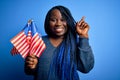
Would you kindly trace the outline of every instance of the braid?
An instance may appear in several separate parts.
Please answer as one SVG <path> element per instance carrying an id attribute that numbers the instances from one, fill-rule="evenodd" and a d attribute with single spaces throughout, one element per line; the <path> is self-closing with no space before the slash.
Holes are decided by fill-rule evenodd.
<path id="1" fill-rule="evenodd" d="M 68 30 L 66 35 L 63 41 L 60 46 L 56 49 L 53 59 L 53 62 L 51 63 L 50 70 L 48 78 L 51 79 L 50 76 L 55 75 L 55 78 L 57 75 L 59 79 L 62 80 L 79 80 L 79 79 L 76 68 L 75 62 L 74 62 L 76 54 L 76 45 L 77 47 L 76 43 L 77 39 L 76 41 L 75 25 L 76 23 L 70 12 L 66 7 L 60 6 L 56 6 L 52 8 L 49 13 L 49 15 L 51 11 L 55 9 L 58 9 L 64 18 L 66 19 L 67 23 Z M 51 33 L 50 32 L 46 30 L 47 33 Z M 46 27 L 48 26 L 44 26 Z M 49 28 L 45 28 L 47 29 Z"/>

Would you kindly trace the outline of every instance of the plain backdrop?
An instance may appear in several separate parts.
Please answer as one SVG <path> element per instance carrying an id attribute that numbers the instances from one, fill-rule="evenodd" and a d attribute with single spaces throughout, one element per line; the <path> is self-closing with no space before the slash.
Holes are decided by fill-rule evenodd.
<path id="1" fill-rule="evenodd" d="M 86 21 L 90 26 L 89 36 L 89 40 L 91 47 L 92 47 L 95 59 L 95 65 L 93 69 L 87 74 L 84 74 L 80 72 L 78 72 L 81 79 L 82 80 L 120 80 L 120 75 L 119 77 L 120 71 L 120 46 L 119 48 L 120 42 L 119 43 L 120 35 L 120 7 L 120 1 L 118 0 L 0 0 L 0 80 L 33 80 L 33 76 L 29 76 L 24 73 L 24 60 L 20 55 L 12 56 L 10 53 L 10 51 L 13 46 L 10 42 L 10 39 L 20 32 L 25 25 L 29 19 L 33 19 L 35 22 L 41 35 L 45 35 L 44 28 L 44 21 L 46 14 L 50 8 L 57 5 L 61 5 L 65 6 L 70 9 L 71 12 L 76 21 L 80 20 L 82 16 L 86 16 Z"/>

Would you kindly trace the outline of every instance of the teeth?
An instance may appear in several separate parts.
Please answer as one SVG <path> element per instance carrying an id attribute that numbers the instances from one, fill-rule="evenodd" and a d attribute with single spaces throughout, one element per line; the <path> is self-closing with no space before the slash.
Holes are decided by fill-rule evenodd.
<path id="1" fill-rule="evenodd" d="M 62 29 L 56 29 L 56 31 L 62 31 Z"/>
<path id="2" fill-rule="evenodd" d="M 59 32 L 63 30 L 62 28 L 55 28 L 56 31 Z"/>

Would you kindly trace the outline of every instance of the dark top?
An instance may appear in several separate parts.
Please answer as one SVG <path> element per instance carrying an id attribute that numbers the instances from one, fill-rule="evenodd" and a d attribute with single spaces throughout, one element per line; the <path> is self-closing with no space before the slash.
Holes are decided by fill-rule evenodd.
<path id="1" fill-rule="evenodd" d="M 56 47 L 53 46 L 50 42 L 50 41 L 47 36 L 45 36 L 41 39 L 43 39 L 46 45 L 46 49 L 45 50 L 42 54 L 38 60 L 39 60 L 37 68 L 35 70 L 31 70 L 25 67 L 25 73 L 31 75 L 31 74 L 34 75 L 34 80 L 48 80 L 47 77 L 48 79 L 48 74 L 50 66 L 50 64 L 52 60 L 52 57 L 54 54 L 55 49 L 56 51 Z M 89 45 L 88 39 L 84 38 L 79 38 L 77 53 L 76 60 L 77 68 L 80 72 L 87 73 L 93 68 L 94 64 L 94 57 L 90 46 Z M 56 78 L 55 80 L 57 80 Z"/>

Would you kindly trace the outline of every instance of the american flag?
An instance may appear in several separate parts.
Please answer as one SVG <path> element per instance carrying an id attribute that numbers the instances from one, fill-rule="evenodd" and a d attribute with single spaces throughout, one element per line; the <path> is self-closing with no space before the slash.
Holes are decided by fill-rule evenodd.
<path id="1" fill-rule="evenodd" d="M 25 57 L 29 54 L 33 54 L 37 56 L 37 57 L 41 57 L 40 56 L 45 49 L 46 47 L 44 41 L 43 41 L 41 36 L 38 32 L 35 24 L 33 20 L 29 20 L 27 24 L 23 29 L 23 30 L 10 40 L 10 41 L 14 46 L 17 50 L 19 54 L 20 53 L 21 54 L 23 58 L 27 58 Z M 14 53 L 13 51 L 12 55 L 16 54 L 16 52 Z"/>

